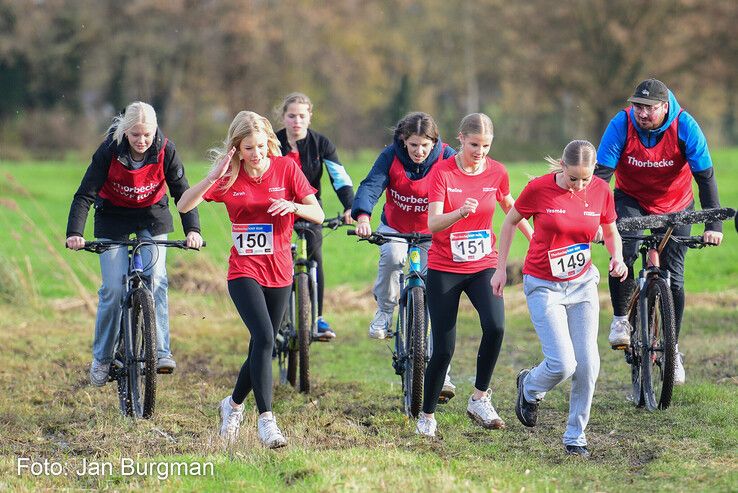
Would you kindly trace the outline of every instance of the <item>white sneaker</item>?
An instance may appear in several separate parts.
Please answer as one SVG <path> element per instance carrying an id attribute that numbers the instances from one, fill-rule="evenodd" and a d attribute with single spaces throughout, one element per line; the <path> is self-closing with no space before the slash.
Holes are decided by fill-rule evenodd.
<path id="1" fill-rule="evenodd" d="M 257 425 L 259 437 L 263 444 L 268 448 L 272 449 L 282 447 L 287 445 L 287 441 L 278 427 L 274 415 L 267 417 L 259 417 Z"/>
<path id="2" fill-rule="evenodd" d="M 231 404 L 231 396 L 229 395 L 222 400 L 219 407 L 221 419 L 220 436 L 227 440 L 230 443 L 234 442 L 238 435 L 241 423 L 243 420 L 243 411 L 244 407 L 242 403 L 238 408 L 234 408 Z"/>
<path id="3" fill-rule="evenodd" d="M 437 423 L 434 417 L 429 417 L 421 411 L 418 418 L 416 425 L 416 434 L 418 434 L 429 437 L 435 437 L 436 435 Z"/>
<path id="4" fill-rule="evenodd" d="M 109 364 L 104 364 L 93 358 L 90 369 L 89 374 L 90 381 L 91 385 L 98 387 L 102 387 L 108 382 L 110 366 Z"/>
<path id="5" fill-rule="evenodd" d="M 379 310 L 377 310 L 372 321 L 370 322 L 369 331 L 369 337 L 375 339 L 385 339 L 391 323 L 392 321 L 392 313 Z"/>
<path id="6" fill-rule="evenodd" d="M 469 397 L 467 409 L 468 416 L 475 422 L 484 428 L 489 429 L 501 429 L 505 427 L 505 422 L 501 419 L 491 403 L 491 389 L 488 389 L 485 394 L 478 400 L 473 400 L 473 394 Z"/>
<path id="7" fill-rule="evenodd" d="M 677 351 L 675 360 L 674 377 L 674 385 L 684 385 L 686 379 L 685 370 L 683 364 L 683 354 Z"/>
<path id="8" fill-rule="evenodd" d="M 610 327 L 610 333 L 607 340 L 613 349 L 623 349 L 630 345 L 630 336 L 632 329 L 630 323 L 626 320 L 613 320 Z"/>

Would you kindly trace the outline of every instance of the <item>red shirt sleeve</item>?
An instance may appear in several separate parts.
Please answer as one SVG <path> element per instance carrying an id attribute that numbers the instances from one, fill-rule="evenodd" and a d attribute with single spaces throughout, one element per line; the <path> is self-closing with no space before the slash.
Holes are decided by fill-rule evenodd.
<path id="1" fill-rule="evenodd" d="M 441 166 L 434 166 L 430 173 L 428 193 L 428 202 L 445 202 L 446 190 L 445 173 L 441 173 Z"/>
<path id="2" fill-rule="evenodd" d="M 222 187 L 228 182 L 228 176 L 224 176 L 214 183 L 203 195 L 203 200 L 207 201 L 222 202 L 224 197 L 227 190 Z"/>
<path id="3" fill-rule="evenodd" d="M 536 191 L 534 190 L 533 181 L 531 181 L 524 187 L 514 204 L 514 208 L 526 219 L 530 217 L 536 212 L 535 205 L 536 201 L 535 199 Z"/>
<path id="4" fill-rule="evenodd" d="M 606 194 L 603 210 L 601 214 L 601 224 L 609 224 L 615 222 L 617 218 L 617 216 L 614 204 L 614 199 L 613 192 L 606 186 Z"/>
<path id="5" fill-rule="evenodd" d="M 497 192 L 497 201 L 500 202 L 508 195 L 510 195 L 510 189 L 509 174 L 504 166 L 500 165 L 501 177 Z"/>

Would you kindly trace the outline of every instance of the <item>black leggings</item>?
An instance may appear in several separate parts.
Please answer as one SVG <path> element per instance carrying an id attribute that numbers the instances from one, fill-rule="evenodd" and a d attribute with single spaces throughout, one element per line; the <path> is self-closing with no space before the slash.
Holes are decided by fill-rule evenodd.
<path id="1" fill-rule="evenodd" d="M 233 402 L 241 405 L 252 388 L 259 413 L 271 411 L 272 397 L 272 355 L 276 331 L 284 315 L 288 303 L 291 287 L 275 288 L 263 287 L 253 278 L 237 278 L 227 282 L 229 293 L 243 321 L 251 335 L 248 350 L 247 358 L 240 370 L 232 396 Z"/>
<path id="2" fill-rule="evenodd" d="M 307 233 L 306 237 L 307 241 L 308 260 L 314 260 L 317 264 L 316 268 L 317 280 L 318 316 L 322 316 L 323 312 L 324 280 L 322 248 L 322 224 L 310 224 L 311 233 Z"/>
<path id="3" fill-rule="evenodd" d="M 482 331 L 482 336 L 478 351 L 475 387 L 479 390 L 487 390 L 500 351 L 504 332 L 504 299 L 492 294 L 490 281 L 496 269 L 488 269 L 472 274 L 458 274 L 428 269 L 427 280 L 427 297 L 431 323 L 431 330 L 433 341 L 433 352 L 425 373 L 423 411 L 428 414 L 434 413 L 443 384 L 447 368 L 455 351 L 456 323 L 461 292 L 465 292 L 479 314 Z"/>

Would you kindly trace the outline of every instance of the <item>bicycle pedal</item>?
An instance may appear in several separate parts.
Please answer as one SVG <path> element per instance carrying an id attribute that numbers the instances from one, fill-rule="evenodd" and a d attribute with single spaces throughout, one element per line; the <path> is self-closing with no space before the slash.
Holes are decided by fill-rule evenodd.
<path id="1" fill-rule="evenodd" d="M 329 342 L 333 340 L 334 338 L 329 336 L 319 335 L 313 335 L 313 337 L 312 337 L 314 341 L 323 342 Z"/>
<path id="2" fill-rule="evenodd" d="M 173 368 L 160 368 L 155 372 L 158 374 L 172 374 L 173 372 Z"/>
<path id="3" fill-rule="evenodd" d="M 622 344 L 620 345 L 612 345 L 611 348 L 613 350 L 626 350 L 629 346 L 630 345 Z"/>

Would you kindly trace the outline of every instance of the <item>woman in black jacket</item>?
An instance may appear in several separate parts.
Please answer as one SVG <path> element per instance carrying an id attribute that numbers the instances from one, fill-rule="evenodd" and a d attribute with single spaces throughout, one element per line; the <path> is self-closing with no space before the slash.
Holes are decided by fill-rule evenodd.
<path id="1" fill-rule="evenodd" d="M 90 206 L 95 205 L 94 236 L 99 239 L 124 240 L 132 235 L 165 241 L 169 232 L 173 231 L 173 220 L 168 208 L 167 186 L 176 202 L 189 186 L 173 143 L 166 138 L 158 128 L 155 110 L 148 103 L 136 102 L 129 104 L 124 114 L 116 117 L 108 130 L 106 139 L 96 151 L 71 204 L 67 227 L 66 247 L 77 250 L 85 246 L 84 229 Z M 113 359 L 115 337 L 121 315 L 120 301 L 125 288 L 120 279 L 127 273 L 128 262 L 126 249 L 112 249 L 100 255 L 102 278 L 95 329 L 90 380 L 93 386 L 102 386 L 107 382 L 110 365 Z M 158 373 L 171 373 L 177 365 L 170 352 L 167 290 L 168 285 L 165 265 L 166 251 L 164 247 L 144 247 L 142 251 L 144 266 L 149 266 L 145 272 L 153 281 L 157 333 Z M 198 248 L 202 245 L 197 210 L 180 215 L 189 247 Z"/>
<path id="2" fill-rule="evenodd" d="M 343 207 L 344 222 L 352 225 L 351 211 L 354 194 L 353 185 L 350 177 L 339 160 L 335 145 L 327 138 L 309 128 L 313 106 L 311 101 L 305 94 L 296 92 L 286 96 L 279 109 L 284 127 L 276 133 L 283 156 L 290 156 L 295 160 L 310 183 L 317 191 L 316 196 L 322 208 L 321 193 L 321 181 L 324 165 L 328 172 L 331 183 Z M 312 234 L 307 235 L 309 260 L 313 260 L 317 263 L 318 305 L 317 336 L 325 340 L 335 338 L 335 333 L 322 316 L 323 308 L 324 279 L 322 253 L 322 229 L 320 224 L 311 226 Z"/>

